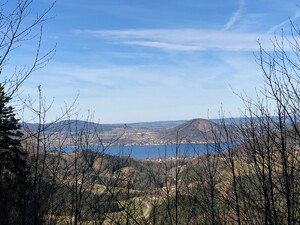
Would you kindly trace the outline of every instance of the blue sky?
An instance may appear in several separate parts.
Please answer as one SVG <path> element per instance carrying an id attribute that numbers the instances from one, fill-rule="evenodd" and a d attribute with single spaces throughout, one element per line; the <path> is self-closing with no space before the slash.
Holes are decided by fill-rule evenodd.
<path id="1" fill-rule="evenodd" d="M 55 99 L 49 119 L 56 118 L 65 102 L 71 102 L 79 92 L 78 107 L 83 115 L 89 110 L 94 112 L 95 120 L 104 123 L 126 123 L 144 121 L 173 120 L 200 118 L 217 118 L 221 105 L 228 116 L 238 116 L 243 104 L 234 93 L 246 92 L 250 96 L 255 96 L 255 89 L 264 85 L 260 70 L 255 61 L 259 40 L 267 51 L 272 49 L 271 39 L 276 32 L 289 27 L 289 18 L 296 23 L 300 14 L 299 1 L 267 0 L 214 0 L 210 1 L 198 0 L 187 0 L 183 1 L 171 0 L 58 0 L 49 15 L 56 17 L 43 24 L 43 52 L 49 50 L 57 42 L 56 53 L 48 66 L 34 73 L 23 86 L 23 95 L 37 96 L 37 86 L 42 85 L 43 92 L 48 100 Z M 29 63 L 36 44 L 33 40 L 22 45 L 16 52 L 11 65 Z M 45 8 L 52 2 L 47 0 L 36 0 L 32 6 L 32 13 Z"/>

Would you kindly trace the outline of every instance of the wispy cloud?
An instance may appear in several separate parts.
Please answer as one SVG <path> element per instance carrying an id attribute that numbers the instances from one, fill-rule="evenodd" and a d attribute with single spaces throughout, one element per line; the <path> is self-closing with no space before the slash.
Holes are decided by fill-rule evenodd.
<path id="1" fill-rule="evenodd" d="M 277 31 L 281 28 L 282 28 L 287 24 L 294 21 L 295 20 L 299 17 L 300 17 L 300 13 L 297 13 L 294 17 L 286 20 L 274 26 L 267 31 L 267 33 L 273 33 Z"/>
<path id="2" fill-rule="evenodd" d="M 231 28 L 241 17 L 243 12 L 244 12 L 246 8 L 245 4 L 245 0 L 240 0 L 239 7 L 239 9 L 231 16 L 229 20 L 226 24 L 223 30 L 227 30 Z"/>
<path id="3" fill-rule="evenodd" d="M 265 49 L 272 48 L 272 45 L 268 46 L 269 41 L 273 36 L 269 34 L 255 33 L 241 33 L 215 30 L 193 29 L 132 29 L 128 30 L 74 30 L 74 33 L 83 35 L 92 36 L 97 38 L 106 39 L 110 42 L 117 44 L 143 46 L 154 48 L 158 48 L 167 51 L 202 51 L 212 49 L 216 49 L 228 51 L 254 51 L 258 50 L 257 40 L 259 39 L 263 44 L 266 39 Z"/>
<path id="4" fill-rule="evenodd" d="M 228 85 L 228 83 L 238 92 L 244 89 L 249 89 L 253 87 L 259 73 L 255 69 L 255 62 L 239 55 L 223 53 L 222 59 L 216 58 L 201 61 L 197 60 L 191 62 L 190 58 L 184 59 L 177 65 L 156 65 L 154 64 L 141 66 L 135 65 L 120 66 L 116 65 L 106 66 L 97 66 L 93 67 L 59 63 L 43 69 L 38 75 L 31 77 L 43 85 L 44 94 L 51 97 L 55 92 L 56 98 L 55 104 L 58 106 L 64 101 L 71 102 L 80 88 L 80 95 L 78 100 L 81 109 L 92 109 L 99 113 L 97 117 L 106 122 L 117 121 L 131 121 L 135 122 L 141 115 L 146 116 L 148 120 L 153 120 L 154 115 L 159 119 L 169 118 L 171 110 L 174 117 L 184 117 L 186 110 L 190 110 L 194 114 L 189 116 L 191 118 L 198 113 L 205 116 L 208 108 L 215 104 L 218 108 L 220 102 L 227 103 L 228 110 L 235 108 L 234 101 L 234 95 Z M 36 85 L 33 85 L 32 93 L 36 94 Z M 125 112 L 121 116 L 118 112 Z M 30 88 L 27 83 L 25 88 Z M 140 118 L 145 121 L 145 116 Z M 195 104 L 199 106 L 195 110 Z M 59 84 L 56 80 L 60 80 Z"/>
<path id="5" fill-rule="evenodd" d="M 190 51 L 205 50 L 203 47 L 194 45 L 187 45 L 177 44 L 173 44 L 162 42 L 141 41 L 126 41 L 128 42 L 124 42 L 124 44 L 131 45 L 136 45 L 150 47 L 158 48 L 166 50 L 187 51 Z"/>

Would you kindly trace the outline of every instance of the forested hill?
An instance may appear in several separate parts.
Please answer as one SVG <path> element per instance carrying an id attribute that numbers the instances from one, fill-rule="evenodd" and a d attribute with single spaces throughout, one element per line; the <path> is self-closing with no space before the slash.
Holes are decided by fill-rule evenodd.
<path id="1" fill-rule="evenodd" d="M 175 127 L 167 129 L 161 132 L 161 136 L 162 140 L 166 140 L 168 142 L 174 142 L 174 140 L 179 139 L 180 141 L 185 143 L 190 142 L 197 143 L 206 142 L 210 142 L 214 140 L 214 137 L 216 133 L 222 134 L 224 131 L 224 129 L 222 125 L 205 119 L 193 119 Z M 230 125 L 226 126 L 233 130 L 233 127 L 229 127 Z"/>

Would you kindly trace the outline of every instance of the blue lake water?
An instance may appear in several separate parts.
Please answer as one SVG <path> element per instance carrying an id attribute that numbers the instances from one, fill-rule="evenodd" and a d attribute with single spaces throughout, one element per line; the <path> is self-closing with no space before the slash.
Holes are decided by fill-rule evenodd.
<path id="1" fill-rule="evenodd" d="M 96 146 L 89 146 L 88 148 L 94 151 L 102 152 L 108 154 L 118 156 L 129 156 L 133 158 L 140 159 L 153 158 L 157 158 L 172 157 L 176 156 L 176 151 L 178 156 L 189 156 L 191 157 L 201 155 L 207 153 L 214 154 L 220 151 L 223 151 L 237 144 L 229 143 L 222 143 L 214 144 L 210 143 L 208 144 L 202 143 L 204 144 L 192 144 L 170 145 L 145 145 L 123 146 L 110 146 L 105 148 Z M 64 150 L 67 152 L 73 152 L 76 148 L 68 148 Z"/>

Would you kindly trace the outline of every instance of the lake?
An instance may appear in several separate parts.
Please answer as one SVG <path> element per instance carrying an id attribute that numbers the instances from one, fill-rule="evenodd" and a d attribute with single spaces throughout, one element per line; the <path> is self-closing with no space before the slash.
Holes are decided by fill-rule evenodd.
<path id="1" fill-rule="evenodd" d="M 188 144 L 174 145 L 176 144 L 168 145 L 144 145 L 122 146 L 112 146 L 106 147 L 104 151 L 103 151 L 103 147 L 94 146 L 90 146 L 89 149 L 106 153 L 107 154 L 118 156 L 130 156 L 137 159 L 157 158 L 172 157 L 176 156 L 176 149 L 178 156 L 187 156 L 192 157 L 204 154 L 209 152 L 209 153 L 213 154 L 219 151 L 223 151 L 239 143 L 220 143 L 216 144 L 212 143 L 192 144 Z M 75 148 L 68 148 L 64 150 L 67 152 L 73 152 Z"/>

